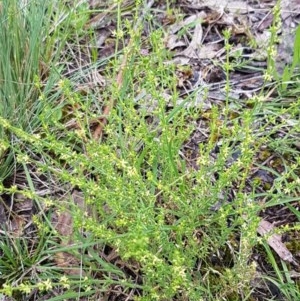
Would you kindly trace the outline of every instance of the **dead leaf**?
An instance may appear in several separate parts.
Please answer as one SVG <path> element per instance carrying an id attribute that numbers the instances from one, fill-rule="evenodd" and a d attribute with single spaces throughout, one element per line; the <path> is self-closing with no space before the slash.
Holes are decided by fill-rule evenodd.
<path id="1" fill-rule="evenodd" d="M 198 20 L 203 20 L 207 17 L 206 13 L 202 12 L 201 13 L 192 15 L 180 22 L 174 24 L 169 27 L 169 35 L 167 39 L 167 47 L 171 50 L 177 47 L 187 46 L 185 42 L 179 40 L 178 35 L 176 35 L 177 32 L 186 27 L 187 28 L 193 23 L 197 21 Z"/>
<path id="2" fill-rule="evenodd" d="M 21 237 L 23 233 L 25 225 L 26 225 L 26 221 L 24 217 L 14 214 L 13 213 L 13 217 L 9 224 L 9 231 L 10 231 L 12 236 L 18 238 L 16 237 Z"/>
<path id="3" fill-rule="evenodd" d="M 177 35 L 171 35 L 168 37 L 167 44 L 167 48 L 171 50 L 172 50 L 178 47 L 186 46 L 185 42 L 181 41 L 179 41 Z"/>
<path id="4" fill-rule="evenodd" d="M 181 54 L 188 57 L 193 58 L 198 58 L 198 50 L 199 50 L 202 43 L 203 32 L 201 23 L 198 23 L 195 28 L 194 32 L 193 37 L 189 45 Z"/>
<path id="5" fill-rule="evenodd" d="M 253 8 L 247 4 L 247 1 L 239 1 L 219 0 L 191 0 L 187 2 L 191 3 L 187 5 L 186 6 L 193 9 L 203 9 L 207 7 L 214 10 L 222 11 L 226 10 L 230 13 L 240 13 L 238 14 L 246 13 L 250 11 L 253 11 Z"/>
<path id="6" fill-rule="evenodd" d="M 5 212 L 4 200 L 3 200 L 0 195 L 0 225 L 4 225 L 4 224 L 6 221 L 7 220 Z"/>
<path id="7" fill-rule="evenodd" d="M 73 218 L 71 213 L 70 208 L 66 208 L 63 212 L 57 213 L 53 216 L 52 221 L 56 230 L 61 236 L 62 238 L 60 243 L 62 247 L 65 247 L 73 245 L 73 237 L 74 231 Z M 59 252 L 54 255 L 54 260 L 58 267 L 63 268 L 64 272 L 70 275 L 81 275 L 85 273 L 80 269 L 80 261 L 73 255 L 67 252 Z M 88 212 L 87 206 L 85 204 L 84 198 L 82 192 L 75 190 L 72 192 L 73 205 L 78 207 L 83 213 Z"/>
<path id="8" fill-rule="evenodd" d="M 249 12 L 253 11 L 253 8 L 247 4 L 247 1 L 228 1 L 227 5 L 226 6 L 226 10 L 230 12 L 230 13 L 237 14 L 245 14 Z"/>
<path id="9" fill-rule="evenodd" d="M 290 270 L 290 274 L 289 272 L 291 278 L 298 279 L 300 278 L 300 273 L 293 270 L 291 272 Z"/>
<path id="10" fill-rule="evenodd" d="M 188 65 L 188 64 L 190 60 L 190 59 L 182 55 L 178 56 L 176 56 L 170 61 L 165 62 L 166 65 L 172 64 L 179 65 Z"/>
<path id="11" fill-rule="evenodd" d="M 294 258 L 292 254 L 286 247 L 284 243 L 282 243 L 281 239 L 281 235 L 277 234 L 271 234 L 269 238 L 267 238 L 267 241 L 269 245 L 278 255 L 282 260 L 292 263 L 297 266 L 300 266 Z M 274 230 L 275 228 L 271 223 L 267 222 L 269 221 L 261 220 L 258 227 L 257 231 L 261 236 L 265 236 L 270 233 L 275 231 Z"/>
<path id="12" fill-rule="evenodd" d="M 225 51 L 221 44 L 215 44 L 211 43 L 213 44 L 206 44 L 201 46 L 199 50 L 198 48 L 197 55 L 197 57 L 200 59 L 212 59 L 221 56 Z"/>
<path id="13" fill-rule="evenodd" d="M 103 47 L 103 46 L 108 38 L 110 37 L 112 33 L 111 32 L 108 28 L 102 28 L 96 31 L 96 47 L 98 48 Z M 94 45 L 90 45 L 91 47 Z"/>
<path id="14" fill-rule="evenodd" d="M 296 25 L 293 19 L 294 16 L 299 14 L 300 12 L 300 1 L 298 0 L 283 0 L 281 1 L 280 2 L 280 12 L 283 24 L 283 27 L 292 27 L 292 28 L 296 27 Z"/>
<path id="15" fill-rule="evenodd" d="M 107 8 L 108 9 L 103 12 L 103 11 L 100 13 L 91 18 L 85 25 L 86 30 L 87 29 L 92 28 L 94 29 L 105 28 L 110 21 L 111 21 L 110 12 L 111 12 L 116 8 L 117 4 L 112 4 L 111 6 Z M 97 4 L 93 4 L 94 7 Z"/>
<path id="16" fill-rule="evenodd" d="M 205 19 L 206 15 L 206 13 L 202 12 L 198 13 L 200 14 L 196 14 L 192 15 L 180 22 L 172 25 L 172 26 L 169 27 L 169 31 L 171 35 L 173 35 L 175 34 L 184 27 L 188 27 L 191 23 L 195 22 L 197 19 L 202 18 L 200 19 Z"/>
<path id="17" fill-rule="evenodd" d="M 207 7 L 211 9 L 217 9 L 224 10 L 224 9 L 228 3 L 228 0 L 204 0 L 187 0 L 188 4 L 186 5 L 188 8 L 197 9 L 203 9 Z"/>
<path id="18" fill-rule="evenodd" d="M 14 212 L 18 213 L 19 214 L 25 211 L 30 212 L 32 212 L 33 208 L 33 200 L 26 197 L 20 193 L 16 193 L 14 196 Z"/>
<path id="19" fill-rule="evenodd" d="M 100 7 L 106 6 L 109 4 L 104 2 L 108 2 L 109 1 L 97 0 L 89 0 L 88 2 L 90 7 L 94 9 L 97 8 L 102 8 Z"/>

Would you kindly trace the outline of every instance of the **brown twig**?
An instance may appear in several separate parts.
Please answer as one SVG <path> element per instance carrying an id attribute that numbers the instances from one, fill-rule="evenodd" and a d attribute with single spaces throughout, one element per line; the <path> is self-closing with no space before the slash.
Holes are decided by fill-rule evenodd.
<path id="1" fill-rule="evenodd" d="M 115 104 L 115 100 L 112 98 L 109 103 L 109 104 L 104 107 L 102 115 L 104 115 L 103 116 L 99 118 L 99 123 L 94 132 L 93 137 L 95 140 L 99 140 L 102 135 L 103 129 L 106 126 L 107 122 L 107 117 L 110 113 L 111 109 L 113 108 Z M 123 82 L 123 75 L 125 67 L 127 63 L 128 57 L 128 56 L 127 52 L 124 56 L 121 66 L 120 70 L 117 75 L 116 80 L 118 90 L 120 90 L 122 86 Z M 131 43 L 132 39 L 131 39 L 128 46 L 129 47 Z"/>
<path id="2" fill-rule="evenodd" d="M 103 116 L 99 118 L 99 123 L 94 132 L 93 137 L 95 140 L 99 140 L 102 136 L 103 130 L 107 123 L 107 118 L 115 104 L 115 99 L 112 98 L 109 103 L 109 104 L 104 107 L 102 115 L 104 115 Z M 126 67 L 127 64 L 129 51 L 126 51 L 123 59 L 121 65 L 120 70 L 118 73 L 116 78 L 117 88 L 119 91 L 121 88 L 123 83 L 123 79 L 124 71 Z M 147 5 L 147 8 L 143 11 L 142 15 L 138 20 L 134 27 L 134 31 L 136 31 L 139 25 L 143 19 L 145 14 L 148 10 L 153 4 L 155 0 L 151 0 Z M 128 44 L 127 48 L 130 49 L 133 43 L 133 38 L 131 37 Z"/>

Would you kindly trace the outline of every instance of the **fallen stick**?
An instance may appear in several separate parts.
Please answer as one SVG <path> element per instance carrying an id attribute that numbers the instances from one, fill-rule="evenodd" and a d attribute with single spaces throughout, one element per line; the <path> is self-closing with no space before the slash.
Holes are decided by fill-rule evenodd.
<path id="1" fill-rule="evenodd" d="M 107 123 L 107 118 L 109 115 L 112 109 L 115 105 L 116 103 L 115 99 L 112 98 L 109 103 L 109 104 L 104 107 L 102 115 L 104 115 L 103 116 L 99 118 L 99 122 L 94 132 L 93 137 L 95 140 L 99 140 L 103 134 L 103 130 Z M 118 90 L 120 90 L 122 86 L 123 82 L 123 77 L 124 71 L 126 67 L 128 59 L 129 51 L 126 51 L 124 55 L 120 69 L 120 70 L 117 75 L 116 80 Z M 136 31 L 139 25 L 142 21 L 147 11 L 150 9 L 154 2 L 154 0 L 152 0 L 148 2 L 146 9 L 145 9 L 140 17 L 137 21 L 134 27 L 134 32 Z M 130 49 L 133 43 L 133 38 L 131 37 L 128 44 L 127 48 Z"/>

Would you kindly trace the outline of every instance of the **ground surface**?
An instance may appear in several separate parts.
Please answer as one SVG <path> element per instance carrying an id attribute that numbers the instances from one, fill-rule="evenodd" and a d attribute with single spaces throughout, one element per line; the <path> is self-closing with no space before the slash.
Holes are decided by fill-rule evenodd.
<path id="1" fill-rule="evenodd" d="M 192 94 L 195 98 L 192 107 L 201 109 L 201 114 L 191 120 L 192 131 L 190 137 L 181 145 L 179 154 L 189 170 L 197 171 L 202 168 L 199 152 L 199 145 L 208 145 L 214 139 L 208 160 L 213 165 L 217 160 L 225 141 L 224 135 L 213 129 L 210 124 L 216 105 L 221 113 L 228 103 L 229 115 L 220 114 L 217 119 L 220 125 L 226 123 L 231 127 L 242 111 L 252 107 L 252 99 L 264 93 L 264 109 L 257 113 L 257 123 L 252 130 L 259 132 L 264 121 L 261 115 L 275 113 L 278 108 L 287 107 L 299 97 L 295 89 L 293 94 L 279 92 L 276 81 L 266 81 L 265 72 L 268 67 L 268 46 L 272 37 L 269 30 L 274 21 L 273 9 L 276 1 L 186 1 L 167 2 L 163 1 L 148 1 L 145 6 L 151 11 L 151 16 L 141 22 L 144 43 L 140 48 L 140 57 L 150 57 L 152 49 L 146 41 L 154 28 L 162 28 L 166 33 L 164 38 L 165 48 L 171 52 L 165 66 L 175 63 L 177 103 L 166 101 L 165 110 L 170 112 L 177 106 L 186 105 L 188 110 L 187 100 Z M 286 172 L 288 166 L 296 161 L 299 156 L 299 135 L 292 129 L 300 124 L 296 117 L 282 126 L 288 117 L 274 114 L 274 123 L 265 120 L 264 129 L 270 139 L 257 150 L 242 191 L 238 181 L 233 181 L 226 191 L 222 191 L 210 210 L 218 213 L 224 202 L 229 205 L 240 193 L 249 194 L 255 189 L 255 202 L 263 204 L 259 215 L 261 219 L 257 232 L 262 236 L 280 226 L 289 226 L 296 229 L 285 235 L 276 234 L 267 241 L 277 264 L 286 263 L 290 279 L 299 286 L 300 261 L 299 232 L 296 227 L 299 222 L 299 188 L 295 186 L 286 205 L 284 201 L 273 206 L 267 193 L 275 187 L 280 174 Z M 109 3 L 105 5 L 103 1 L 89 0 L 91 12 L 89 21 L 84 26 L 86 32 L 95 31 L 96 54 L 91 51 L 91 34 L 81 37 L 81 45 L 72 45 L 71 40 L 63 60 L 69 61 L 63 74 L 68 78 L 76 77 L 78 69 L 88 65 L 95 54 L 100 62 L 97 70 L 88 70 L 80 75 L 76 88 L 78 93 L 83 94 L 96 91 L 100 96 L 109 84 L 125 85 L 121 71 L 109 75 L 106 68 L 110 63 L 109 58 L 114 55 L 116 48 L 120 51 L 131 42 L 132 37 L 124 35 L 123 43 L 117 44 L 118 24 L 115 13 L 117 4 Z M 82 273 L 77 256 L 66 252 L 72 243 L 74 217 L 70 213 L 38 208 L 29 197 L 17 193 L 12 195 L 4 194 L 0 206 L 0 216 L 1 234 L 9 240 L 19 236 L 26 236 L 28 253 L 37 248 L 37 228 L 32 216 L 46 214 L 54 228 L 64 239 L 56 242 L 56 248 L 61 250 L 47 260 L 43 259 L 46 267 L 53 264 L 70 276 Z M 138 286 L 143 284 L 143 274 L 140 262 L 120 256 L 116 247 L 108 245 L 94 246 L 85 256 L 92 256 L 92 251 L 98 255 L 98 260 L 110 265 L 111 273 L 97 271 L 92 276 L 97 279 L 116 277 L 118 269 L 122 272 L 126 280 Z M 256 246 L 248 260 L 256 263 L 256 274 L 250 285 L 253 290 L 248 300 L 288 300 L 277 285 L 262 278 L 277 274 L 262 246 Z M 281 32 L 276 33 L 283 39 L 276 44 L 277 52 L 275 68 L 281 75 L 285 66 L 293 61 L 294 31 L 299 21 L 299 13 L 293 11 L 298 5 L 297 1 L 282 1 L 280 15 L 282 21 Z M 40 197 L 51 195 L 64 200 L 66 189 L 70 193 L 75 205 L 83 211 L 88 211 L 84 193 L 77 185 L 59 186 L 55 180 L 51 181 L 29 166 L 30 172 L 36 175 L 34 186 Z M 134 300 L 134 296 L 142 296 L 143 288 L 113 283 L 108 286 L 105 292 L 95 290 L 92 296 L 79 298 L 81 300 Z M 232 237 L 231 243 L 219 249 L 218 253 L 209 255 L 206 263 L 217 273 L 231 267 L 232 258 L 240 238 Z M 155 125 L 155 105 L 151 105 L 146 92 L 142 90 L 136 96 L 136 107 L 146 108 L 149 127 Z M 103 105 L 102 123 L 91 123 L 90 128 L 94 139 L 108 139 L 105 124 L 110 112 L 109 105 Z M 59 288 L 44 294 L 34 291 L 26 297 L 19 295 L 17 300 L 58 300 L 63 290 Z M 241 140 L 233 139 L 230 143 L 231 153 L 224 165 L 228 169 L 241 155 Z M 5 185 L 17 184 L 20 189 L 26 189 L 31 184 L 26 181 L 26 171 L 18 171 Z M 123 1 L 121 18 L 133 23 L 132 1 Z M 246 300 L 246 296 L 229 294 L 219 300 Z M 230 56 L 226 50 L 224 30 L 230 30 Z M 217 183 L 222 175 L 221 171 L 211 174 L 210 183 Z M 78 126 L 70 117 L 65 126 L 71 130 Z M 195 300 L 179 293 L 171 300 Z M 31 267 L 20 278 L 40 272 Z M 276 146 L 276 142 L 285 144 L 290 148 L 285 152 Z M 286 180 L 298 182 L 299 170 Z M 165 224 L 173 225 L 177 221 L 173 214 Z M 172 91 L 165 89 L 165 100 L 172 98 Z M 157 208 L 166 206 L 158 195 Z M 79 267 L 68 272 L 67 268 L 75 265 Z M 104 207 L 104 211 L 109 215 L 111 208 Z M 230 71 L 223 67 L 230 62 Z M 119 60 L 126 63 L 124 54 Z M 203 268 L 199 262 L 199 272 Z M 229 95 L 226 91 L 229 82 Z M 167 210 L 177 211 L 176 207 Z"/>

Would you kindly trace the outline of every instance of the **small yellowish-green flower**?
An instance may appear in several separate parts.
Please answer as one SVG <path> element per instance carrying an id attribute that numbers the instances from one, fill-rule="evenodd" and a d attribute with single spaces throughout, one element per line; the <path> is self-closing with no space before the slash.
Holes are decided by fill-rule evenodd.
<path id="1" fill-rule="evenodd" d="M 0 139 L 0 151 L 6 151 L 9 147 L 9 143 L 6 141 L 2 139 Z"/>
<path id="2" fill-rule="evenodd" d="M 270 73 L 271 72 L 265 72 L 265 74 L 263 76 L 264 80 L 267 81 L 271 81 L 273 77 Z"/>
<path id="3" fill-rule="evenodd" d="M 268 48 L 268 52 L 271 57 L 275 57 L 277 54 L 277 53 L 276 49 L 274 45 L 272 45 Z"/>
<path id="4" fill-rule="evenodd" d="M 231 35 L 231 28 L 229 28 L 225 30 L 224 29 L 223 34 L 225 39 L 229 39 Z"/>
<path id="5" fill-rule="evenodd" d="M 63 287 L 64 288 L 69 289 L 70 287 L 69 280 L 65 275 L 60 278 L 60 282 Z"/>
<path id="6" fill-rule="evenodd" d="M 41 139 L 41 135 L 37 133 L 38 134 L 33 134 L 32 136 L 37 140 Z"/>
<path id="7" fill-rule="evenodd" d="M 197 160 L 197 164 L 200 165 L 204 165 L 204 166 L 208 164 L 208 159 L 204 156 L 199 156 Z"/>
<path id="8" fill-rule="evenodd" d="M 17 186 L 16 185 L 12 185 L 9 189 L 9 192 L 12 193 L 12 194 L 17 192 L 18 190 Z"/>
<path id="9" fill-rule="evenodd" d="M 38 290 L 40 291 L 44 291 L 45 290 L 44 283 L 43 282 L 39 282 L 37 285 Z"/>
<path id="10" fill-rule="evenodd" d="M 1 292 L 7 296 L 10 297 L 12 296 L 13 289 L 11 285 L 5 283 L 2 285 L 2 289 L 0 289 Z"/>
<path id="11" fill-rule="evenodd" d="M 120 159 L 120 164 L 122 168 L 125 168 L 127 164 L 127 163 L 123 158 L 121 161 Z"/>
<path id="12" fill-rule="evenodd" d="M 122 30 L 116 30 L 118 31 L 114 30 L 112 32 L 112 36 L 118 38 L 119 39 L 123 37 L 124 35 L 124 31 Z"/>
<path id="13" fill-rule="evenodd" d="M 22 283 L 22 284 L 19 285 L 19 289 L 20 291 L 25 293 L 28 294 L 31 292 L 31 287 L 27 284 Z"/>
<path id="14" fill-rule="evenodd" d="M 85 292 L 87 292 L 91 291 L 91 285 L 90 287 L 89 285 L 85 287 Z"/>
<path id="15" fill-rule="evenodd" d="M 83 280 L 85 282 L 89 280 L 89 279 L 86 275 Z"/>
<path id="16" fill-rule="evenodd" d="M 17 162 L 20 163 L 28 164 L 30 161 L 30 157 L 26 154 L 21 154 L 17 155 Z"/>
<path id="17" fill-rule="evenodd" d="M 4 118 L 0 117 L 0 124 L 1 124 L 3 128 L 9 128 L 11 126 L 9 122 Z"/>
<path id="18" fill-rule="evenodd" d="M 34 84 L 34 86 L 38 89 L 40 89 L 42 87 L 42 83 L 39 76 L 38 75 L 34 75 L 34 80 L 33 78 Z"/>
<path id="19" fill-rule="evenodd" d="M 22 190 L 22 195 L 27 198 L 32 199 L 36 198 L 38 196 L 33 192 L 28 190 L 24 190 L 23 192 Z"/>
<path id="20" fill-rule="evenodd" d="M 36 215 L 33 215 L 32 217 L 32 221 L 36 227 L 37 227 L 39 231 L 43 231 L 45 226 L 39 219 L 40 218 Z"/>
<path id="21" fill-rule="evenodd" d="M 280 12 L 280 5 L 278 2 L 273 8 L 273 12 L 275 16 L 279 16 Z"/>
<path id="22" fill-rule="evenodd" d="M 229 147 L 228 146 L 224 146 L 222 150 L 222 155 L 223 153 L 224 157 L 227 157 L 229 153 Z"/>
<path id="23" fill-rule="evenodd" d="M 128 173 L 129 177 L 131 177 L 137 175 L 137 171 L 136 168 L 132 167 L 129 167 L 128 169 Z"/>
<path id="24" fill-rule="evenodd" d="M 86 136 L 85 130 L 82 128 L 75 130 L 75 132 L 79 138 L 85 138 Z"/>
<path id="25" fill-rule="evenodd" d="M 48 279 L 43 282 L 45 289 L 45 290 L 50 291 L 52 288 L 52 284 L 50 280 L 51 279 Z"/>
<path id="26" fill-rule="evenodd" d="M 153 289 L 153 291 L 151 293 L 151 299 L 154 300 L 159 300 L 160 298 L 160 297 L 157 292 Z"/>
<path id="27" fill-rule="evenodd" d="M 63 79 L 59 81 L 58 84 L 59 88 L 63 90 L 65 88 L 68 86 L 68 81 L 64 79 Z"/>
<path id="28" fill-rule="evenodd" d="M 157 187 L 157 189 L 162 190 L 164 189 L 164 185 L 160 182 L 158 182 Z"/>
<path id="29" fill-rule="evenodd" d="M 49 199 L 50 198 L 46 198 L 44 199 L 43 200 L 44 204 L 46 208 L 50 208 L 49 207 L 53 206 L 54 203 L 53 200 Z"/>
<path id="30" fill-rule="evenodd" d="M 41 93 L 38 100 L 41 101 L 45 101 L 46 97 L 44 93 Z"/>

